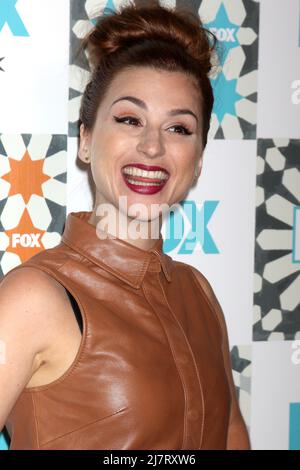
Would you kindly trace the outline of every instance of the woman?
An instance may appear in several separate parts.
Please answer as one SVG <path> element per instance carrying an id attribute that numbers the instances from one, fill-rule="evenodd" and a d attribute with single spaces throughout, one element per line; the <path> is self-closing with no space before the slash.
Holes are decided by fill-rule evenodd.
<path id="1" fill-rule="evenodd" d="M 246 427 L 239 408 L 232 376 L 227 332 L 223 312 L 207 279 L 194 267 L 172 259 L 162 251 L 161 223 L 166 209 L 182 200 L 200 175 L 213 101 L 213 94 L 208 76 L 215 42 L 211 43 L 199 19 L 190 14 L 166 9 L 155 2 L 145 8 L 129 4 L 118 12 L 102 17 L 82 43 L 88 50 L 92 68 L 92 76 L 83 96 L 80 112 L 80 137 L 79 158 L 90 164 L 95 186 L 95 205 L 92 211 L 71 212 L 68 216 L 60 245 L 44 251 L 7 273 L 1 284 L 0 326 L 7 349 L 7 360 L 0 379 L 0 426 L 5 424 L 11 435 L 11 449 L 248 449 L 250 445 Z"/>

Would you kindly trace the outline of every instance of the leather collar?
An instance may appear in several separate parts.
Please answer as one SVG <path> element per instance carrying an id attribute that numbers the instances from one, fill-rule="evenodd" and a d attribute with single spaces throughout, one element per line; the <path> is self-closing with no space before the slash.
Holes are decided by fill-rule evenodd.
<path id="1" fill-rule="evenodd" d="M 135 246 L 120 238 L 107 238 L 102 239 L 98 237 L 96 227 L 87 221 L 91 215 L 92 211 L 82 211 L 78 212 L 70 212 L 67 217 L 61 241 L 100 267 L 105 269 L 133 287 L 139 288 L 147 270 L 152 271 L 159 271 L 162 269 L 168 282 L 171 282 L 172 258 L 163 252 L 163 239 L 161 233 L 154 246 L 149 250 L 144 250 Z"/>

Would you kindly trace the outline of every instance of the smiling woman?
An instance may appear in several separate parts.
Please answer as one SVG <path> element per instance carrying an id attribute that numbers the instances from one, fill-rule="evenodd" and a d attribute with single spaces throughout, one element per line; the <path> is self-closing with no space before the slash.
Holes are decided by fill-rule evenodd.
<path id="1" fill-rule="evenodd" d="M 232 375 L 227 331 L 223 312 L 208 280 L 191 265 L 174 260 L 164 252 L 161 231 L 163 206 L 169 208 L 183 199 L 200 175 L 213 103 L 213 94 L 209 78 L 216 37 L 204 29 L 199 18 L 182 9 L 177 11 L 160 6 L 158 2 L 150 2 L 147 6 L 136 6 L 132 3 L 99 19 L 82 44 L 89 52 L 92 74 L 83 96 L 80 111 L 80 134 L 79 159 L 90 163 L 96 191 L 96 202 L 93 211 L 72 212 L 68 215 L 60 245 L 37 254 L 9 272 L 0 288 L 0 325 L 2 337 L 7 345 L 9 359 L 2 369 L 0 384 L 6 384 L 6 393 L 0 400 L 0 425 L 6 423 L 11 435 L 11 449 L 248 449 L 250 445 L 246 427 L 239 408 Z M 104 212 L 108 210 L 109 216 L 117 214 L 117 223 L 106 224 Z M 153 234 L 153 226 L 159 229 L 157 238 Z M 78 329 L 74 311 L 81 322 Z"/>

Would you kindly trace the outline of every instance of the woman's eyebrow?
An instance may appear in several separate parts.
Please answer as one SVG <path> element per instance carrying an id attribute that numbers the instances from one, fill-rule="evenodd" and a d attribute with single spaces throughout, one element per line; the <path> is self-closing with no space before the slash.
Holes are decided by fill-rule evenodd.
<path id="1" fill-rule="evenodd" d="M 121 100 L 127 100 L 132 102 L 137 105 L 146 110 L 148 109 L 146 103 L 142 100 L 136 97 L 132 96 L 123 96 L 119 98 L 115 99 L 111 105 L 111 107 L 117 102 Z M 166 113 L 171 116 L 179 114 L 187 114 L 192 115 L 196 120 L 198 124 L 198 118 L 194 112 L 187 108 L 178 108 L 170 110 Z"/>

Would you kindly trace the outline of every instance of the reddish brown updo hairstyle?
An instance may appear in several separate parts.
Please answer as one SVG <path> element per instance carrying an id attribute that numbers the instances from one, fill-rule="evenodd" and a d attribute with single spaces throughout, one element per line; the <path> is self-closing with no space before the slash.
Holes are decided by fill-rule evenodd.
<path id="1" fill-rule="evenodd" d="M 144 66 L 169 71 L 180 71 L 192 77 L 199 91 L 200 108 L 202 112 L 202 134 L 203 150 L 206 145 L 214 99 L 213 92 L 209 77 L 209 73 L 213 67 L 212 58 L 217 57 L 216 50 L 217 38 L 213 33 L 203 27 L 199 16 L 183 7 L 172 9 L 161 6 L 158 0 L 150 1 L 145 4 L 137 5 L 130 0 L 117 11 L 99 17 L 94 27 L 82 40 L 80 50 L 87 49 L 91 70 L 91 77 L 83 94 L 80 109 L 79 126 L 82 122 L 88 131 L 92 131 L 96 118 L 97 110 L 113 78 L 122 70 L 137 66 Z"/>

